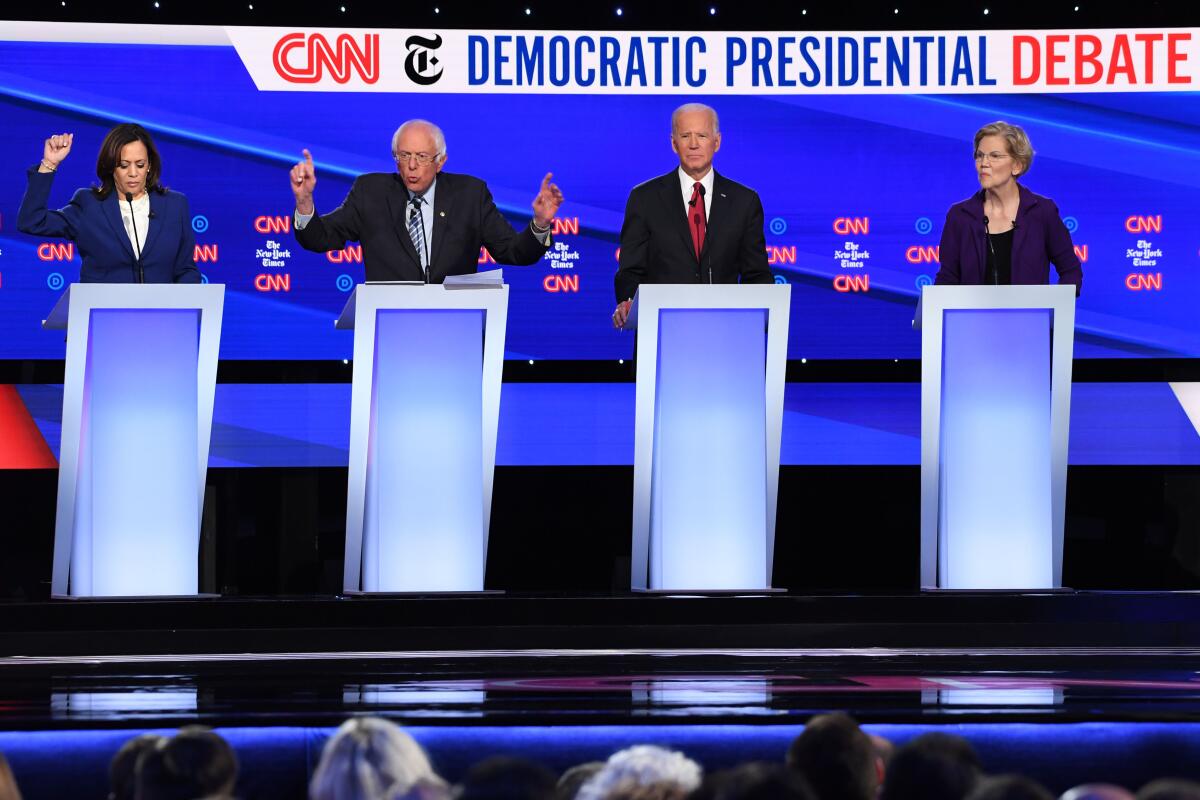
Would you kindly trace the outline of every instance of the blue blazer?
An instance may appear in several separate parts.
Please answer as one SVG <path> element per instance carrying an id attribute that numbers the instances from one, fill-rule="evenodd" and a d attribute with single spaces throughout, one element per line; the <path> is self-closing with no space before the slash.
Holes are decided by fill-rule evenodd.
<path id="1" fill-rule="evenodd" d="M 90 189 L 78 189 L 67 206 L 57 210 L 46 209 L 54 173 L 41 173 L 34 167 L 28 171 L 28 184 L 18 212 L 17 227 L 21 232 L 37 236 L 63 238 L 73 241 L 82 259 L 80 282 L 124 283 L 137 281 L 134 250 L 121 218 L 116 191 L 100 201 Z M 185 195 L 167 190 L 165 194 L 149 192 L 151 221 L 143 243 L 142 263 L 145 281 L 149 283 L 200 283 L 202 278 L 194 263 L 194 243 L 189 206 Z"/>

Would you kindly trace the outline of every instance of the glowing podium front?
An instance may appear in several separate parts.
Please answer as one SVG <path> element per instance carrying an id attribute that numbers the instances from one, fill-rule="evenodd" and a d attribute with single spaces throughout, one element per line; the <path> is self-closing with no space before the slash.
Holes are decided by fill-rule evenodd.
<path id="1" fill-rule="evenodd" d="M 637 345 L 633 529 L 631 585 L 634 590 L 684 592 L 767 591 L 771 588 L 790 292 L 790 285 L 648 284 L 638 288 L 628 327 L 638 327 Z"/>
<path id="2" fill-rule="evenodd" d="M 352 387 L 344 585 L 345 593 L 401 593 L 478 592 L 484 587 L 509 286 L 449 289 L 441 285 L 361 285 L 356 287 L 337 322 L 338 329 L 355 329 Z"/>
<path id="3" fill-rule="evenodd" d="M 200 528 L 209 449 L 224 292 L 223 285 L 119 284 L 71 284 L 42 325 L 47 329 L 67 329 L 61 449 L 51 595 L 64 598 L 198 596 Z"/>
<path id="4" fill-rule="evenodd" d="M 1029 590 L 1061 588 L 1064 518 L 1075 301 L 1074 285 L 1036 286 L 924 286 L 913 325 L 922 330 L 921 584 L 923 588 L 967 590 Z"/>

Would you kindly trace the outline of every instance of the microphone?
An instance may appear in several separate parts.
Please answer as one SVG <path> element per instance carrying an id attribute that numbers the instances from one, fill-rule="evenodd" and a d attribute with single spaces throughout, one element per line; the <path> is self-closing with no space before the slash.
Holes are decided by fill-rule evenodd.
<path id="1" fill-rule="evenodd" d="M 139 241 L 136 226 L 136 220 L 132 204 L 133 200 L 132 193 L 126 192 L 125 197 L 130 208 L 130 218 L 134 234 L 136 249 L 136 258 L 135 262 L 137 283 L 145 283 L 144 276 L 144 269 L 141 258 L 142 254 L 142 248 Z"/>
<path id="2" fill-rule="evenodd" d="M 998 265 L 994 245 L 991 239 L 989 229 L 989 219 L 985 214 L 983 217 L 983 224 L 985 235 L 987 241 L 992 263 L 991 274 L 993 285 L 999 285 Z"/>
<path id="3" fill-rule="evenodd" d="M 152 208 L 149 212 L 148 217 L 150 219 L 155 219 L 157 215 L 155 211 Z"/>
<path id="4" fill-rule="evenodd" d="M 421 199 L 416 196 L 412 196 L 410 200 L 408 223 L 412 221 L 414 217 L 417 219 L 421 237 L 421 245 L 424 256 L 424 261 L 425 267 L 423 271 L 423 275 L 425 283 L 429 284 L 429 254 L 423 222 L 423 215 L 421 212 Z"/>

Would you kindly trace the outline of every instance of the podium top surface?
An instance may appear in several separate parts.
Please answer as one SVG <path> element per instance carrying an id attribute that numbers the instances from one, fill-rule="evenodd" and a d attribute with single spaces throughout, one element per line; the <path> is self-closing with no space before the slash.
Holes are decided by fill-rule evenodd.
<path id="1" fill-rule="evenodd" d="M 76 283 L 68 286 L 42 324 L 44 330 L 67 329 L 71 308 L 170 309 L 196 309 L 203 313 L 216 311 L 222 305 L 225 286 L 221 284 L 146 284 L 124 283 Z"/>
<path id="2" fill-rule="evenodd" d="M 637 329 L 639 309 L 643 307 L 654 311 L 664 309 L 765 309 L 769 312 L 786 312 L 790 297 L 791 286 L 787 284 L 642 284 L 635 293 L 625 329 Z"/>
<path id="3" fill-rule="evenodd" d="M 925 313 L 937 313 L 949 309 L 971 310 L 1006 309 L 1043 309 L 1064 310 L 1074 304 L 1076 287 L 1071 283 L 1050 285 L 925 285 L 920 292 L 912 325 L 914 330 L 921 330 Z"/>
<path id="4" fill-rule="evenodd" d="M 335 323 L 335 328 L 341 330 L 354 330 L 356 314 L 360 306 L 367 310 L 396 309 L 431 310 L 437 309 L 486 310 L 498 309 L 507 299 L 509 289 L 508 285 L 454 285 L 398 282 L 394 283 L 367 283 L 356 285 Z"/>

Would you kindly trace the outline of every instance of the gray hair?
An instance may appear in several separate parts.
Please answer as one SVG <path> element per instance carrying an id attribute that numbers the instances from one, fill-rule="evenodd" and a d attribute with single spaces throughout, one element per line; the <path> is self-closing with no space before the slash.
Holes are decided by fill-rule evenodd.
<path id="1" fill-rule="evenodd" d="M 447 151 L 445 137 L 443 132 L 435 123 L 422 119 L 410 119 L 401 124 L 393 134 L 391 148 L 394 156 L 400 138 L 405 130 L 411 127 L 426 127 L 433 136 L 437 158 L 445 158 Z"/>
<path id="2" fill-rule="evenodd" d="M 683 113 L 700 112 L 707 112 L 710 116 L 712 121 L 713 135 L 719 134 L 719 120 L 718 115 L 715 109 L 705 104 L 694 102 L 683 104 L 674 110 L 671 119 L 671 129 L 673 134 L 676 129 L 678 119 Z"/>
<path id="3" fill-rule="evenodd" d="M 434 772 L 426 754 L 411 736 L 389 721 L 373 717 L 352 718 L 342 724 L 326 744 L 310 784 L 309 793 L 311 800 L 371 800 L 402 795 L 421 782 L 439 785 L 445 784 Z"/>
<path id="4" fill-rule="evenodd" d="M 603 800 L 618 791 L 655 786 L 674 787 L 686 792 L 695 791 L 701 784 L 702 770 L 698 764 L 681 753 L 652 745 L 637 745 L 618 752 L 611 756 L 600 771 L 583 785 L 576 796 L 577 800 Z"/>
<path id="5" fill-rule="evenodd" d="M 982 138 L 989 136 L 998 136 L 1004 139 L 1008 153 L 1021 168 L 1017 178 L 1025 175 L 1031 167 L 1035 152 L 1027 135 L 1021 127 L 1000 120 L 985 125 L 976 132 L 974 138 L 974 151 L 978 151 L 979 144 Z"/>

